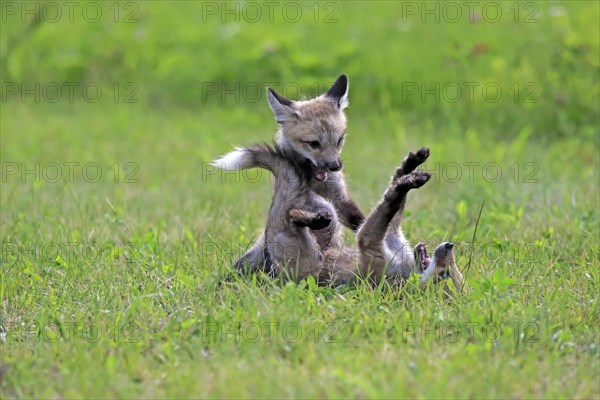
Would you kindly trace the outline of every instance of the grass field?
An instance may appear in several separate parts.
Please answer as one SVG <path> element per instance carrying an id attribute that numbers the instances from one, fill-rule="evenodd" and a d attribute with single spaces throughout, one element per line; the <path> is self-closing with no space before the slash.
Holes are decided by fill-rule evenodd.
<path id="1" fill-rule="evenodd" d="M 0 42 L 2 59 L 1 166 L 0 394 L 2 398 L 265 398 L 600 398 L 599 234 L 600 106 L 600 5 L 591 1 L 553 2 L 259 2 L 126 2 L 3 2 Z M 233 261 L 262 230 L 270 200 L 270 179 L 264 172 L 222 173 L 207 163 L 234 146 L 269 140 L 277 129 L 263 91 L 270 85 L 292 98 L 310 97 L 326 89 L 341 72 L 350 75 L 349 127 L 343 156 L 350 192 L 365 213 L 378 201 L 395 166 L 408 151 L 429 144 L 432 155 L 424 167 L 435 174 L 427 185 L 409 195 L 404 230 L 413 244 L 423 240 L 430 248 L 447 239 L 457 243 L 458 262 L 469 283 L 465 294 L 450 304 L 432 291 L 418 292 L 411 281 L 402 294 L 386 286 L 318 287 L 311 281 L 286 285 L 256 276 L 224 280 Z M 483 211 L 473 243 L 474 226 L 483 202 Z"/>

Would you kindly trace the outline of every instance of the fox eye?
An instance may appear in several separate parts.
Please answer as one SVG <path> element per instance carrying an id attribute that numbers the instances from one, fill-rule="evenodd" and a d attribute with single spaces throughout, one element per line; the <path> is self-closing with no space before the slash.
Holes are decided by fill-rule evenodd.
<path id="1" fill-rule="evenodd" d="M 321 146 L 319 142 L 320 141 L 308 141 L 308 145 L 309 144 L 311 148 L 316 149 L 320 148 Z"/>
<path id="2" fill-rule="evenodd" d="M 344 138 L 343 136 L 339 138 L 337 145 L 338 147 L 342 145 L 342 142 Z"/>

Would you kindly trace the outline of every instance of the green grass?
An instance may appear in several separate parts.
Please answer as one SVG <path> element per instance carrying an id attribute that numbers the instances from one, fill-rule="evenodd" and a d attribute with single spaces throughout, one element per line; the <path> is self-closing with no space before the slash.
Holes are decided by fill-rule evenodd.
<path id="1" fill-rule="evenodd" d="M 201 3 L 140 2 L 137 24 L 45 23 L 3 61 L 3 82 L 96 82 L 104 88 L 102 101 L 20 101 L 17 94 L 0 104 L 2 278 L 0 283 L 1 329 L 6 335 L 0 346 L 0 394 L 2 398 L 163 397 L 240 397 L 600 398 L 599 226 L 598 3 L 572 2 L 561 5 L 566 15 L 550 17 L 553 4 L 539 3 L 538 24 L 515 24 L 507 4 L 502 2 L 505 17 L 497 23 L 421 23 L 412 16 L 406 32 L 399 3 L 381 2 L 367 13 L 360 2 L 342 3 L 335 24 L 311 23 L 307 9 L 302 22 L 225 23 L 210 19 L 203 23 Z M 457 256 L 469 284 L 465 294 L 451 304 L 432 291 L 418 292 L 411 281 L 404 292 L 361 285 L 337 288 L 317 288 L 312 281 L 286 285 L 259 277 L 236 278 L 224 283 L 232 262 L 262 229 L 270 199 L 270 182 L 266 173 L 224 174 L 209 167 L 207 162 L 237 145 L 270 139 L 276 127 L 264 96 L 258 101 L 217 95 L 203 99 L 203 83 L 237 84 L 296 81 L 308 94 L 315 81 L 324 87 L 343 71 L 351 80 L 348 136 L 343 155 L 351 194 L 365 212 L 379 199 L 395 166 L 409 150 L 429 144 L 432 154 L 425 167 L 436 174 L 426 186 L 410 195 L 404 229 L 413 244 L 423 240 L 431 247 L 446 239 L 458 243 Z M 497 82 L 506 92 L 498 103 L 463 98 L 456 103 L 402 97 L 403 83 Z M 509 86 L 534 82 L 539 88 L 538 103 L 515 102 Z M 137 103 L 113 102 L 110 85 L 138 84 Z M 1 45 L 26 28 L 10 19 L 2 26 Z M 470 243 L 481 203 L 485 203 L 474 246 Z M 489 50 L 475 57 L 471 49 L 477 43 L 487 43 Z M 21 175 L 24 168 L 33 169 L 38 162 L 39 171 Z M 62 177 L 51 182 L 58 164 Z M 474 257 L 469 269 L 464 270 L 472 250 Z"/>

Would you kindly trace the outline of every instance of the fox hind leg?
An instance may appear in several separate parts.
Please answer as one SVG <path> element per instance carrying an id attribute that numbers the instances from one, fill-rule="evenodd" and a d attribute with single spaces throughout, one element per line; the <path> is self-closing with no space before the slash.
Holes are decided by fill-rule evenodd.
<path id="1" fill-rule="evenodd" d="M 234 264 L 234 269 L 240 274 L 254 273 L 258 271 L 264 271 L 269 272 L 273 266 L 266 250 L 266 243 L 263 235 L 261 235 L 254 245 L 249 249 L 239 258 L 238 258 Z"/>

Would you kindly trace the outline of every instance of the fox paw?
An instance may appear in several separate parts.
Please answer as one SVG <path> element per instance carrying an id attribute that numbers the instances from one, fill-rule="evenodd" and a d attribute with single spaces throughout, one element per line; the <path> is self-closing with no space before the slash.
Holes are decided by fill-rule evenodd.
<path id="1" fill-rule="evenodd" d="M 320 230 L 325 228 L 329 226 L 332 220 L 332 218 L 331 213 L 327 212 L 320 214 L 316 215 L 318 216 L 312 220 L 309 225 L 307 225 L 310 229 L 315 230 Z"/>
<path id="2" fill-rule="evenodd" d="M 294 223 L 298 226 L 303 227 L 307 227 L 314 230 L 318 230 L 326 228 L 331 222 L 333 218 L 332 213 L 328 210 L 316 211 L 316 212 L 304 210 L 294 209 L 289 210 L 289 215 Z"/>
<path id="3" fill-rule="evenodd" d="M 402 188 L 409 189 L 414 189 L 422 187 L 431 177 L 431 173 L 420 170 L 416 170 L 399 178 L 397 181 L 398 186 Z"/>
<path id="4" fill-rule="evenodd" d="M 423 147 L 415 151 L 411 151 L 405 158 L 397 169 L 395 174 L 395 178 L 399 178 L 414 171 L 417 167 L 427 160 L 430 154 L 430 150 L 429 147 Z"/>
<path id="5" fill-rule="evenodd" d="M 392 181 L 389 187 L 384 194 L 384 199 L 389 202 L 396 202 L 401 200 L 409 190 L 422 187 L 431 177 L 430 173 L 421 170 L 417 170 Z"/>

